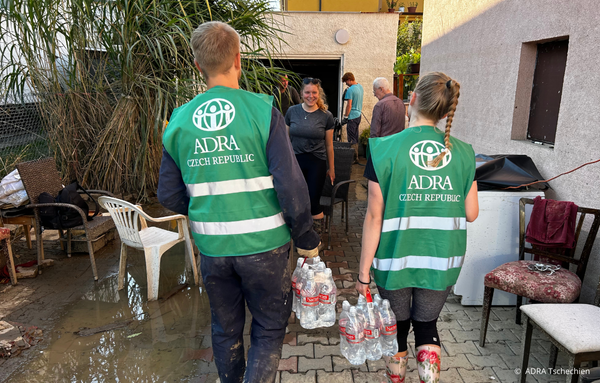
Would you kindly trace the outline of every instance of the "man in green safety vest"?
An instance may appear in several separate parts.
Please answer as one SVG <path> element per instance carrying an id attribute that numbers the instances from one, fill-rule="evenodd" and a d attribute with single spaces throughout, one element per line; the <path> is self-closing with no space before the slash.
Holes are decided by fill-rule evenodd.
<path id="1" fill-rule="evenodd" d="M 167 208 L 189 216 L 193 235 L 201 256 L 201 271 L 211 308 L 213 353 L 221 382 L 274 382 L 293 298 L 290 275 L 287 268 L 290 237 L 294 240 L 300 254 L 306 256 L 318 255 L 319 235 L 313 231 L 308 190 L 293 152 L 282 115 L 273 106 L 273 97 L 239 90 L 238 82 L 241 74 L 240 42 L 238 33 L 226 24 L 219 22 L 208 22 L 200 25 L 192 34 L 191 43 L 196 66 L 206 80 L 207 90 L 173 112 L 163 137 L 163 153 L 158 190 L 159 201 Z M 243 336 L 246 303 L 252 315 L 251 345 L 245 366 Z"/>

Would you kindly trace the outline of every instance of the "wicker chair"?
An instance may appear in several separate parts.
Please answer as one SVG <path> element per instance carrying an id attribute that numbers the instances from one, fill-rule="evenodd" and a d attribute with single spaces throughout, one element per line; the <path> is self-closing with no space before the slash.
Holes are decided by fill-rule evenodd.
<path id="1" fill-rule="evenodd" d="M 79 226 L 66 230 L 67 254 L 69 258 L 71 255 L 71 230 L 81 230 L 85 231 L 86 238 L 94 279 L 98 281 L 98 276 L 94 256 L 92 242 L 110 229 L 114 228 L 114 224 L 110 216 L 97 216 L 91 221 L 87 221 L 84 211 L 75 205 L 63 203 L 40 203 L 38 198 L 41 193 L 47 192 L 55 197 L 63 188 L 63 186 L 53 158 L 44 158 L 44 159 L 26 162 L 18 164 L 17 167 L 25 188 L 30 200 L 30 204 L 25 207 L 33 209 L 36 222 L 36 237 L 39 273 L 42 274 L 41 265 L 44 258 L 44 252 L 39 208 L 46 207 L 58 207 L 75 209 L 82 216 L 83 224 Z M 100 190 L 87 190 L 91 194 L 96 194 L 112 196 L 112 193 Z M 51 230 L 59 230 L 61 238 L 65 238 L 63 230 L 47 228 Z"/>
<path id="2" fill-rule="evenodd" d="M 326 217 L 326 223 L 328 235 L 328 243 L 327 248 L 330 249 L 331 235 L 331 222 L 333 218 L 333 213 L 335 204 L 342 203 L 341 219 L 344 220 L 344 211 L 345 209 L 346 227 L 346 234 L 348 231 L 349 218 L 348 213 L 348 204 L 349 184 L 356 181 L 351 179 L 352 165 L 354 157 L 354 149 L 344 143 L 338 142 L 334 142 L 334 156 L 335 178 L 333 186 L 327 179 L 324 185 L 320 202 L 323 207 L 323 211 Z"/>

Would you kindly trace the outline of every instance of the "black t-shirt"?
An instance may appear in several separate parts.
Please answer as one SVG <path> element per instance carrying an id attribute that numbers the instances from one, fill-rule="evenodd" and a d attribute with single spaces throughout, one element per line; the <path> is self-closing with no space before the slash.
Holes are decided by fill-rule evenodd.
<path id="1" fill-rule="evenodd" d="M 303 109 L 302 104 L 298 104 L 289 108 L 285 116 L 285 122 L 290 128 L 290 136 L 293 149 L 295 154 L 311 153 L 321 160 L 326 160 L 325 135 L 326 131 L 334 128 L 334 120 L 331 112 L 318 109 L 313 112 L 307 112 Z"/>

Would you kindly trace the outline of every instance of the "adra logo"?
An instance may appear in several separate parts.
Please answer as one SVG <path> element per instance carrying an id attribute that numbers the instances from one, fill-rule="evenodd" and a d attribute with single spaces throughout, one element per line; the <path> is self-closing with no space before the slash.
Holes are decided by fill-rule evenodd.
<path id="1" fill-rule="evenodd" d="M 235 117 L 235 109 L 232 103 L 227 100 L 219 98 L 215 98 L 204 103 L 196 109 L 192 117 L 194 125 L 198 128 L 205 131 L 217 131 L 225 128 L 232 122 Z"/>
<path id="2" fill-rule="evenodd" d="M 452 154 L 449 150 L 437 167 L 428 166 L 428 163 L 438 156 L 443 150 L 446 150 L 444 145 L 435 141 L 429 140 L 425 140 L 417 143 L 412 146 L 409 153 L 411 161 L 418 167 L 425 170 L 432 171 L 438 170 L 443 168 L 449 164 L 452 158 Z"/>

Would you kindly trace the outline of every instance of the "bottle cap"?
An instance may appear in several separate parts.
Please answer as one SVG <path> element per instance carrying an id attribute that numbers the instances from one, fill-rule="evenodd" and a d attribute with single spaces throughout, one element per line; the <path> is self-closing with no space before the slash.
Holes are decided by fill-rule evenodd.
<path id="1" fill-rule="evenodd" d="M 309 280 L 310 278 L 314 278 L 314 271 L 310 270 L 308 272 L 308 276 Z"/>
<path id="2" fill-rule="evenodd" d="M 342 306 L 344 310 L 348 310 L 350 307 L 350 303 L 346 300 L 344 300 L 342 304 Z"/>
<path id="3" fill-rule="evenodd" d="M 355 315 L 357 311 L 356 309 L 357 308 L 353 306 L 349 308 L 351 309 L 349 310 L 350 314 Z"/>
<path id="4" fill-rule="evenodd" d="M 385 299 L 383 299 L 382 304 L 382 306 L 387 308 L 391 305 L 390 304 L 389 300 Z"/>
<path id="5" fill-rule="evenodd" d="M 305 258 L 301 257 L 299 259 L 298 257 L 297 264 L 298 266 L 302 267 L 302 265 L 304 262 Z"/>
<path id="6" fill-rule="evenodd" d="M 332 274 L 332 272 L 330 268 L 326 268 L 325 270 L 325 274 L 328 276 L 331 276 Z"/>

